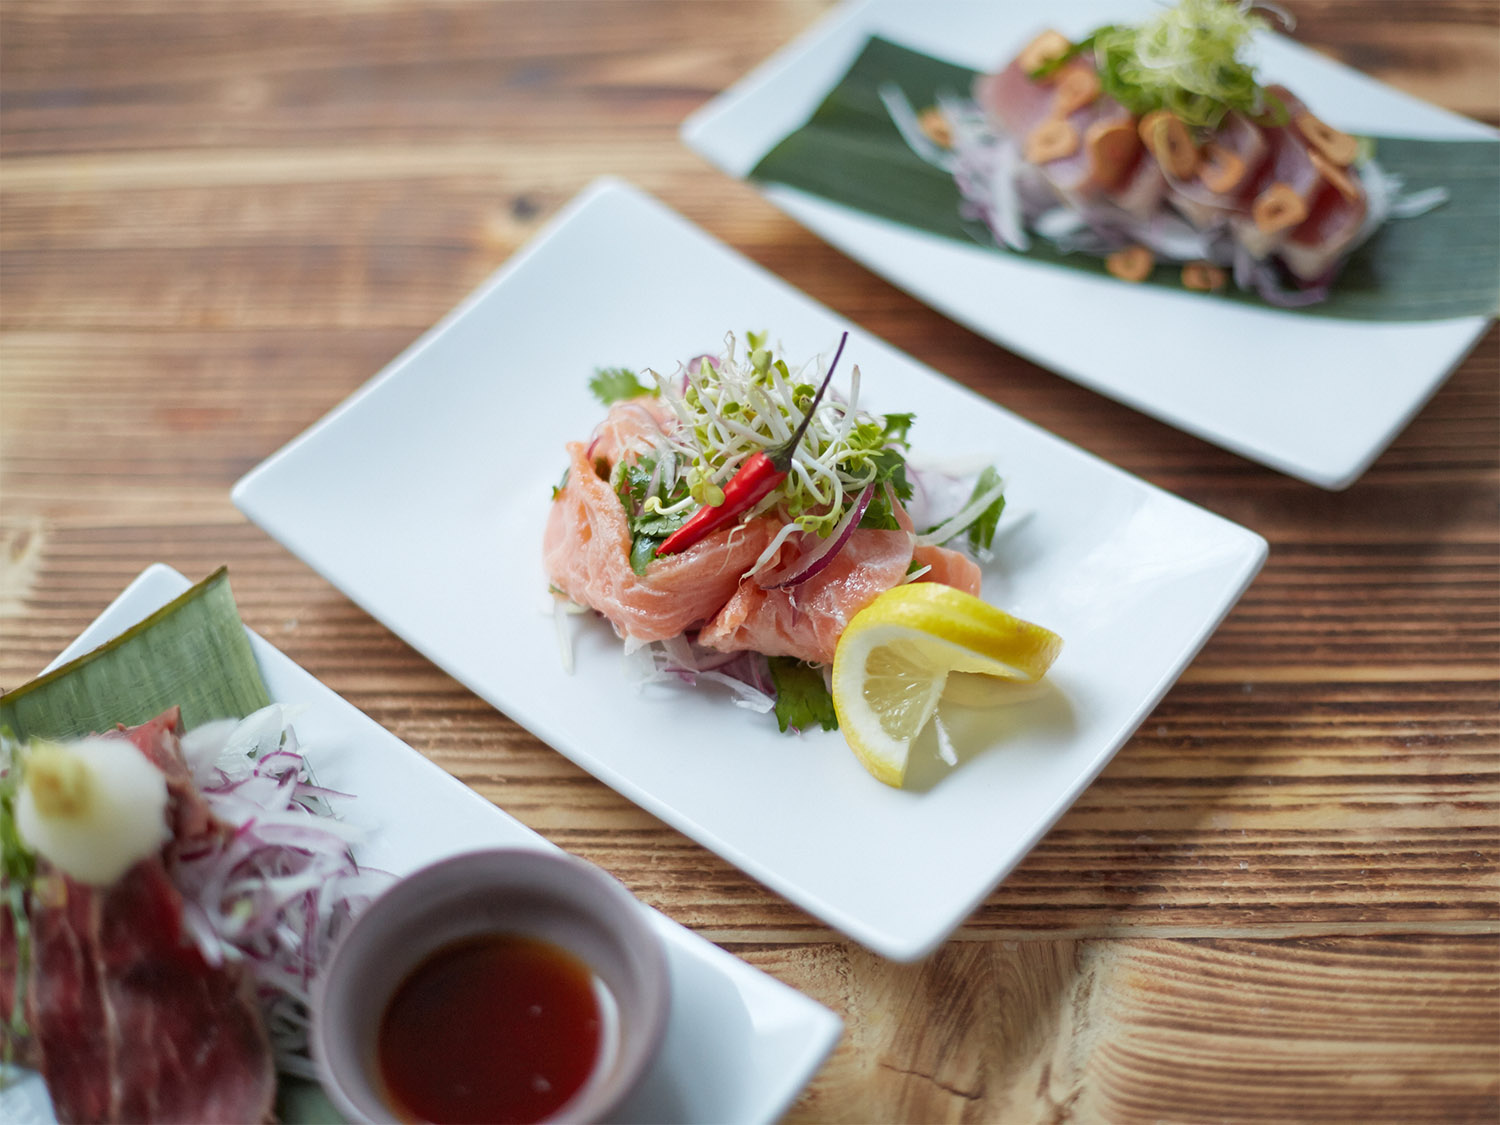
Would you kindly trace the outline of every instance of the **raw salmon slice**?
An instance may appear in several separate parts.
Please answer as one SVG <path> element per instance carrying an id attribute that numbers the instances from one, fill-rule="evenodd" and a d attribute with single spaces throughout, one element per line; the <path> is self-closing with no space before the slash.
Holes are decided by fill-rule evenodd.
<path id="1" fill-rule="evenodd" d="M 699 645 L 725 652 L 749 651 L 829 663 L 848 620 L 878 595 L 904 581 L 912 563 L 931 569 L 920 580 L 941 582 L 977 596 L 980 585 L 980 567 L 961 553 L 939 547 L 914 547 L 910 519 L 900 505 L 894 506 L 901 530 L 857 529 L 826 569 L 794 587 L 762 588 L 766 573 L 794 569 L 797 538 L 784 543 L 756 576 L 748 573 L 781 529 L 780 522 L 767 516 L 713 533 L 683 552 L 653 559 L 642 576 L 634 573 L 629 560 L 631 537 L 626 513 L 608 478 L 615 463 L 653 451 L 678 422 L 667 406 L 652 397 L 615 403 L 587 443 L 570 443 L 568 476 L 552 505 L 544 534 L 544 566 L 553 587 L 607 618 L 621 636 L 634 645 L 666 640 L 697 629 Z"/>
<path id="2" fill-rule="evenodd" d="M 731 599 L 698 635 L 698 644 L 722 651 L 755 651 L 770 655 L 790 656 L 814 662 L 832 663 L 838 639 L 851 617 L 880 594 L 903 580 L 912 558 L 912 538 L 906 531 L 857 530 L 824 570 L 797 586 L 762 589 L 752 577 L 740 582 Z"/>
<path id="3" fill-rule="evenodd" d="M 626 641 L 651 642 L 676 636 L 714 615 L 734 593 L 742 575 L 768 545 L 774 532 L 770 521 L 762 519 L 711 534 L 684 552 L 652 561 L 645 575 L 635 575 L 629 561 L 631 538 L 623 506 L 607 480 L 599 477 L 584 442 L 568 444 L 569 464 L 567 482 L 554 501 L 547 520 L 543 543 L 544 565 L 550 582 L 573 600 L 603 614 Z"/>
<path id="4" fill-rule="evenodd" d="M 913 553 L 913 562 L 919 567 L 930 568 L 917 580 L 933 582 L 952 587 L 976 597 L 980 594 L 982 572 L 977 563 L 961 552 L 940 546 L 917 546 Z"/>
<path id="5" fill-rule="evenodd" d="M 638 456 L 652 452 L 665 432 L 676 425 L 676 419 L 669 406 L 656 397 L 642 396 L 613 404 L 605 418 L 595 430 L 588 451 L 590 461 L 601 458 L 613 467 L 623 456 Z"/>

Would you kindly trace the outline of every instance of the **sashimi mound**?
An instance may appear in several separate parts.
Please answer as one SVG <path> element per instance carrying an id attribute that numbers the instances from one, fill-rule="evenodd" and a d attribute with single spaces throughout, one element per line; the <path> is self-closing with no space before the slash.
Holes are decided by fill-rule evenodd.
<path id="1" fill-rule="evenodd" d="M 782 730 L 837 725 L 824 674 L 851 619 L 883 593 L 913 581 L 944 583 L 977 597 L 982 574 L 977 561 L 943 544 L 954 542 L 985 558 L 1004 502 L 1003 484 L 992 466 L 925 477 L 905 461 L 910 414 L 874 415 L 858 408 L 859 366 L 853 366 L 847 395 L 831 387 L 848 335 L 825 366 L 820 356 L 794 371 L 759 335 L 749 334 L 744 350 L 730 334 L 721 354 L 696 356 L 667 376 L 648 370 L 649 383 L 625 368 L 600 369 L 590 384 L 609 409 L 587 440 L 567 444 L 568 467 L 554 494 L 543 536 L 543 565 L 561 609 L 569 602 L 603 616 L 631 650 L 646 650 L 652 678 L 729 686 L 746 706 L 775 713 Z"/>
<path id="2" fill-rule="evenodd" d="M 918 155 L 951 173 L 962 197 L 964 218 L 984 221 L 998 245 L 1025 252 L 1037 237 L 1063 253 L 1101 258 L 1108 272 L 1125 282 L 1145 282 L 1163 264 L 1176 268 L 1185 289 L 1212 291 L 1234 285 L 1282 308 L 1323 302 L 1347 258 L 1389 219 L 1415 216 L 1447 199 L 1441 188 L 1405 195 L 1399 179 L 1382 171 L 1367 144 L 1325 122 L 1283 85 L 1261 84 L 1246 56 L 1254 37 L 1270 25 L 1255 9 L 1281 14 L 1274 6 L 1245 0 L 1180 0 L 1137 26 L 1107 25 L 1074 42 L 1054 30 L 1043 31 L 998 71 L 977 77 L 968 98 L 944 96 L 919 114 L 896 93 L 883 93 L 893 120 Z"/>
<path id="3" fill-rule="evenodd" d="M 623 507 L 607 479 L 598 475 L 599 462 L 589 460 L 587 444 L 570 442 L 568 479 L 550 509 L 544 536 L 544 564 L 550 583 L 572 600 L 603 615 L 627 641 L 650 642 L 672 638 L 713 617 L 735 592 L 742 574 L 752 566 L 774 534 L 772 521 L 763 519 L 711 534 L 686 552 L 655 562 L 645 574 L 635 574 L 630 563 L 631 537 Z"/>
<path id="4" fill-rule="evenodd" d="M 912 560 L 913 547 L 910 534 L 903 531 L 857 530 L 834 561 L 812 579 L 793 587 L 763 589 L 751 578 L 741 582 L 731 598 L 698 636 L 698 644 L 721 651 L 750 651 L 779 656 L 787 656 L 814 663 L 831 663 L 839 637 L 852 617 L 884 591 L 901 583 Z"/>

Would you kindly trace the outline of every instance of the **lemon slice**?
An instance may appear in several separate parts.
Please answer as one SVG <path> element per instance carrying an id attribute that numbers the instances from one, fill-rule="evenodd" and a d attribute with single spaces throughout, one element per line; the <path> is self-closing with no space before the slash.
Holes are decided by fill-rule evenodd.
<path id="1" fill-rule="evenodd" d="M 897 587 L 883 593 L 853 617 L 838 641 L 832 673 L 832 696 L 841 730 L 857 758 L 874 777 L 897 788 L 903 785 L 911 743 L 932 718 L 950 673 L 961 673 L 971 702 L 978 677 L 1031 681 L 1042 678 L 1062 648 L 1062 639 L 1050 630 L 1011 616 L 978 598 L 943 584 L 920 582 Z"/>

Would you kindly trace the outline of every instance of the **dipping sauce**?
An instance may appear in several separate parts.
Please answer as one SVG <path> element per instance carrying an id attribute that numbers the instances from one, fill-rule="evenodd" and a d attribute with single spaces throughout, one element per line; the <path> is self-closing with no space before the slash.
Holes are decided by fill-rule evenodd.
<path id="1" fill-rule="evenodd" d="M 602 1047 L 602 1019 L 591 970 L 571 954 L 547 942 L 516 935 L 480 935 L 445 946 L 420 963 L 395 991 L 381 1019 L 377 1042 L 378 1067 L 392 1110 L 404 1120 L 437 1123 L 485 1122 L 506 1123 L 539 1122 L 560 1108 L 585 1084 Z"/>

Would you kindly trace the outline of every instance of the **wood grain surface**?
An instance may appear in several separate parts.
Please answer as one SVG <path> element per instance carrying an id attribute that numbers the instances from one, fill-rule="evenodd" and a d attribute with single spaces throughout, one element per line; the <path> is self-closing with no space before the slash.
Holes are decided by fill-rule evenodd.
<path id="1" fill-rule="evenodd" d="M 788 1121 L 1496 1122 L 1500 1108 L 1500 336 L 1493 330 L 1359 483 L 1338 495 L 1298 483 L 1101 398 L 957 327 L 830 249 L 677 142 L 681 119 L 819 18 L 822 0 L 283 0 L 3 0 L 0 28 L 0 688 L 28 680 L 146 565 L 162 560 L 195 577 L 227 561 L 246 622 L 373 718 L 548 838 L 612 871 L 648 903 L 840 1013 L 847 1031 Z M 817 299 L 923 361 L 1081 447 L 1268 537 L 1271 558 L 1241 603 L 1099 780 L 948 944 L 920 965 L 893 965 L 849 942 L 603 786 L 442 674 L 240 516 L 227 498 L 234 480 L 341 401 L 521 246 L 573 194 L 604 172 L 625 176 Z M 1500 4 L 1493 0 L 1287 0 L 1300 40 L 1420 96 L 1494 124 L 1500 121 Z"/>

